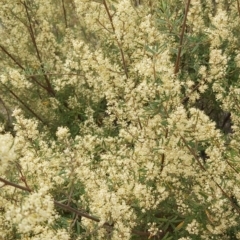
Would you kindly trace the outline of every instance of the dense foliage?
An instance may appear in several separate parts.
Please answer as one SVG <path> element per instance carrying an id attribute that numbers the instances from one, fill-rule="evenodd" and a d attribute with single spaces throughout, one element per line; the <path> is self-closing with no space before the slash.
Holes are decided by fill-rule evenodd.
<path id="1" fill-rule="evenodd" d="M 23 239 L 39 240 L 122 239 L 240 239 L 240 130 L 240 40 L 240 2 L 235 0 L 75 0 L 0 0 L 0 100 L 1 108 L 0 185 L 0 239 L 8 240 Z"/>

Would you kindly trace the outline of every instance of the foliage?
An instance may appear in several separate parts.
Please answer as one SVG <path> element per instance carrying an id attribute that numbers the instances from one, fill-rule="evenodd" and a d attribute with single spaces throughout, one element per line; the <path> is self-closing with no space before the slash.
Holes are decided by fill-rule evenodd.
<path id="1" fill-rule="evenodd" d="M 200 0 L 131 0 L 32 0 L 0 1 L 0 86 L 1 121 L 0 172 L 0 239 L 63 240 L 72 239 L 222 239 L 240 239 L 240 198 L 239 183 L 240 160 L 239 156 L 240 142 L 240 86 L 240 59 L 239 42 L 240 4 L 238 0 L 220 0 L 216 1 Z"/>

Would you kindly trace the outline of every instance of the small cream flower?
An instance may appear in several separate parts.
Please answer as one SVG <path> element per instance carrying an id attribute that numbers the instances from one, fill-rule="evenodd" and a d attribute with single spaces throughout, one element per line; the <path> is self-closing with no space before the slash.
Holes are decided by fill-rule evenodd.
<path id="1" fill-rule="evenodd" d="M 58 127 L 56 134 L 56 136 L 57 136 L 59 140 L 67 139 L 68 138 L 70 134 L 69 133 L 69 129 L 66 127 Z"/>

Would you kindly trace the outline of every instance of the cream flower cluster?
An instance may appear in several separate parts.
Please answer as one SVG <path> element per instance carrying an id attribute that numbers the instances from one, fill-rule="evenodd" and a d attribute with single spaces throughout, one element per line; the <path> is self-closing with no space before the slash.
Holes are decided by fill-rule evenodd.
<path id="1" fill-rule="evenodd" d="M 54 222 L 57 216 L 54 209 L 54 205 L 51 196 L 47 195 L 44 189 L 39 189 L 38 192 L 31 193 L 21 205 L 17 207 L 17 206 L 13 204 L 9 206 L 7 212 L 6 210 L 5 216 L 6 220 L 12 223 L 17 225 L 19 233 L 24 233 L 22 234 L 28 233 L 35 232 L 33 233 L 38 234 L 45 230 L 41 228 L 41 224 L 46 222 L 50 225 Z"/>

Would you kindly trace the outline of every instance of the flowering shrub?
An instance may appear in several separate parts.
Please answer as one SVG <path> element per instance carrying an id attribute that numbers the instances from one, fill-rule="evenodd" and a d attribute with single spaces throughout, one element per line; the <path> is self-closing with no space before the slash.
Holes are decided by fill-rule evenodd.
<path id="1" fill-rule="evenodd" d="M 2 115 L 0 157 L 0 225 L 1 239 L 64 240 L 73 239 L 240 239 L 240 174 L 240 106 L 240 57 L 239 44 L 240 2 L 231 0 L 210 1 L 206 0 L 145 0 L 137 1 L 123 0 L 119 1 L 107 0 L 13 0 L 0 0 L 0 37 L 0 99 Z"/>

